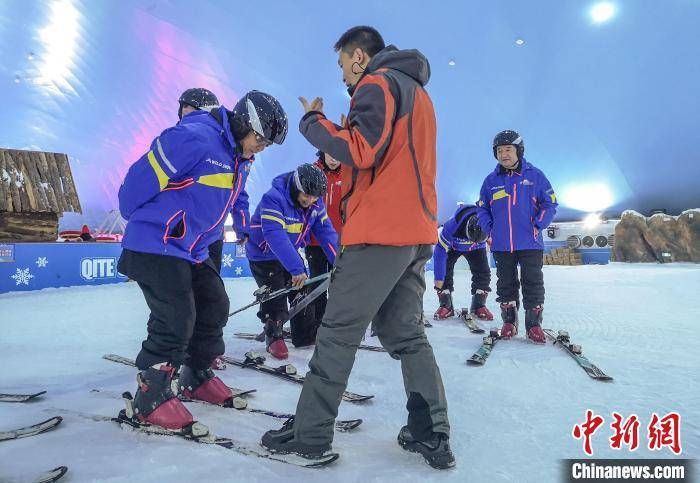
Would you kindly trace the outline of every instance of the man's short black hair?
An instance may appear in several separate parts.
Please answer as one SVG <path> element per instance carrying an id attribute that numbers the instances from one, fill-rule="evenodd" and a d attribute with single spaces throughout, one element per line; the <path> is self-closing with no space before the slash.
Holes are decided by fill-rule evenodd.
<path id="1" fill-rule="evenodd" d="M 352 53 L 356 48 L 360 48 L 371 57 L 375 55 L 380 51 L 385 48 L 384 40 L 378 31 L 372 27 L 366 26 L 356 26 L 346 31 L 334 45 L 334 50 L 337 52 L 341 50 L 347 54 Z"/>

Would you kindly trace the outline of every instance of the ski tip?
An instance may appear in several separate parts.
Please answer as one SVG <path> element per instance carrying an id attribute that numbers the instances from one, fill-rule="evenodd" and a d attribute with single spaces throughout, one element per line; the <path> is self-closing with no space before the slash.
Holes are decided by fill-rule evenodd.
<path id="1" fill-rule="evenodd" d="M 36 479 L 35 478 L 34 483 L 47 483 L 54 482 L 58 480 L 66 474 L 68 470 L 68 466 L 59 466 L 41 475 Z"/>
<path id="2" fill-rule="evenodd" d="M 331 453 L 326 455 L 317 461 L 311 461 L 307 464 L 303 466 L 313 468 L 318 468 L 323 467 L 332 463 L 339 459 L 340 455 L 337 453 Z"/>
<path id="3" fill-rule="evenodd" d="M 355 403 L 359 403 L 366 402 L 374 398 L 376 396 L 372 395 L 366 395 L 368 396 L 360 395 L 349 395 L 345 394 L 347 395 L 343 395 L 342 399 L 345 401 Z"/>
<path id="4" fill-rule="evenodd" d="M 50 423 L 55 423 L 55 425 L 56 425 L 60 424 L 63 420 L 63 416 L 55 416 L 36 424 L 36 426 L 41 426 Z"/>
<path id="5" fill-rule="evenodd" d="M 19 403 L 27 403 L 32 402 L 41 396 L 48 392 L 45 390 L 36 393 L 28 394 L 0 394 L 0 402 Z"/>
<path id="6" fill-rule="evenodd" d="M 347 430 L 351 430 L 355 429 L 360 426 L 363 422 L 363 419 L 359 419 L 346 421 L 346 428 Z"/>

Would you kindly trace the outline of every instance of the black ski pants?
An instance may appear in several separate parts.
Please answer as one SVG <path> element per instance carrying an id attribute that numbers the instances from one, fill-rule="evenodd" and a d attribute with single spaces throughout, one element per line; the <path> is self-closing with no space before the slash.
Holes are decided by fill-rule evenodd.
<path id="1" fill-rule="evenodd" d="M 543 276 L 543 250 L 517 250 L 513 252 L 493 252 L 497 268 L 497 301 L 502 303 L 519 300 L 519 292 L 522 284 L 523 305 L 526 310 L 533 308 L 545 302 L 545 292 Z M 520 277 L 518 277 L 518 264 L 520 268 Z"/>
<path id="2" fill-rule="evenodd" d="M 137 367 L 142 370 L 159 363 L 167 362 L 175 366 L 186 364 L 194 369 L 206 369 L 216 357 L 224 353 L 223 328 L 228 321 L 229 299 L 222 280 L 210 259 L 197 264 L 176 257 L 145 253 L 124 249 L 118 264 L 118 271 L 136 281 L 142 291 L 150 311 L 147 327 L 148 335 L 136 360 Z"/>

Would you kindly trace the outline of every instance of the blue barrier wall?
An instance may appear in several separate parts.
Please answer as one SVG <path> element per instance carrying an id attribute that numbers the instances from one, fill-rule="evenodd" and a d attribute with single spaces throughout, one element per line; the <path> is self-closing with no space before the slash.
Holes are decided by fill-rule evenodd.
<path id="1" fill-rule="evenodd" d="M 53 287 L 96 285 L 124 282 L 126 278 L 117 272 L 116 268 L 118 259 L 121 253 L 121 245 L 117 243 L 22 243 L 12 244 L 0 243 L 0 293 L 15 291 L 27 291 Z M 244 248 L 232 243 L 225 243 L 222 262 L 222 277 L 242 277 L 251 275 Z"/>
<path id="2" fill-rule="evenodd" d="M 16 244 L 0 244 L 0 293 L 35 290 L 52 287 L 82 286 L 124 282 L 126 278 L 117 272 L 116 267 L 121 251 L 121 245 L 117 243 L 18 243 Z M 244 248 L 234 243 L 225 243 L 222 261 L 222 277 L 246 277 L 251 275 Z M 608 264 L 610 257 L 610 249 L 606 248 L 581 249 L 583 264 Z M 566 246 L 565 242 L 545 242 L 545 253 L 556 247 Z M 425 265 L 428 271 L 433 269 L 431 260 Z M 496 267 L 490 255 L 491 266 Z"/>

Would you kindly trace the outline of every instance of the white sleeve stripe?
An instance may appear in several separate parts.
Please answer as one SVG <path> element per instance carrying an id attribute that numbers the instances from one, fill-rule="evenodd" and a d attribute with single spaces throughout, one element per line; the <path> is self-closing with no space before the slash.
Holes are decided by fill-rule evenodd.
<path id="1" fill-rule="evenodd" d="M 162 146 L 159 137 L 156 140 L 158 152 L 161 158 L 168 168 L 173 174 L 177 173 L 177 170 L 175 168 L 167 158 L 162 148 Z"/>

